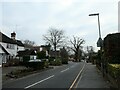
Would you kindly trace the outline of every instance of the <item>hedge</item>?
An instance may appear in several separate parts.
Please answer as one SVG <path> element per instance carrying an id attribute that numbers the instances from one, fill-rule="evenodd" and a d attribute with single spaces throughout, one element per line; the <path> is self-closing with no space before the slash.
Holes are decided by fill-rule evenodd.
<path id="1" fill-rule="evenodd" d="M 58 58 L 50 61 L 50 65 L 57 66 L 62 65 L 62 61 Z"/>
<path id="2" fill-rule="evenodd" d="M 28 68 L 39 69 L 43 69 L 45 65 L 45 62 L 24 62 L 24 66 Z"/>
<path id="3" fill-rule="evenodd" d="M 108 64 L 108 73 L 115 79 L 120 79 L 120 64 Z"/>

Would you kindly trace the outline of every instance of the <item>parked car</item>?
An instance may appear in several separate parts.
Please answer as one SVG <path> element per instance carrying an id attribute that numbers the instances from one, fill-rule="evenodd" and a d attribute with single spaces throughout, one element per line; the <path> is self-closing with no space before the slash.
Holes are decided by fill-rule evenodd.
<path id="1" fill-rule="evenodd" d="M 43 61 L 39 59 L 36 59 L 32 60 L 27 61 L 29 62 L 41 62 Z"/>

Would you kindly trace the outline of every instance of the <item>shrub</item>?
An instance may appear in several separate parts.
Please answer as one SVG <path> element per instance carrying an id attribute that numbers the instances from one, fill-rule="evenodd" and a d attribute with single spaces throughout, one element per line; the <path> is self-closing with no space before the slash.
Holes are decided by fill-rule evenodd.
<path id="1" fill-rule="evenodd" d="M 26 66 L 28 68 L 39 69 L 43 69 L 45 65 L 45 62 L 24 62 L 24 66 Z"/>
<path id="2" fill-rule="evenodd" d="M 54 61 L 56 59 L 53 57 L 49 57 L 49 62 Z"/>
<path id="3" fill-rule="evenodd" d="M 20 69 L 13 71 L 9 72 L 11 73 L 6 74 L 7 77 L 12 78 L 16 78 L 27 75 L 28 73 L 33 71 L 33 69 L 26 69 L 18 70 Z"/>
<path id="4" fill-rule="evenodd" d="M 46 57 L 46 52 L 44 51 L 40 51 L 42 52 L 37 52 L 37 58 L 40 59 L 45 59 Z"/>
<path id="5" fill-rule="evenodd" d="M 20 63 L 19 59 L 15 58 L 8 61 L 9 66 L 16 66 L 20 65 Z"/>
<path id="6" fill-rule="evenodd" d="M 45 65 L 44 65 L 47 69 L 49 66 L 49 61 L 45 61 Z"/>
<path id="7" fill-rule="evenodd" d="M 63 64 L 62 63 L 61 60 L 57 58 L 57 59 L 50 61 L 50 65 L 58 66 Z"/>
<path id="8" fill-rule="evenodd" d="M 68 59 L 67 58 L 63 58 L 62 60 L 62 64 L 68 64 Z"/>
<path id="9" fill-rule="evenodd" d="M 30 56 L 23 56 L 23 62 L 28 62 L 30 60 Z"/>
<path id="10" fill-rule="evenodd" d="M 60 51 L 61 61 L 62 59 L 62 64 L 68 64 L 68 53 L 66 49 L 65 48 L 64 46 Z"/>
<path id="11" fill-rule="evenodd" d="M 117 57 L 113 56 L 108 58 L 109 63 L 116 64 L 120 64 L 120 57 Z"/>
<path id="12" fill-rule="evenodd" d="M 114 79 L 118 79 L 119 78 L 120 80 L 120 64 L 109 64 L 108 67 L 108 72 Z"/>

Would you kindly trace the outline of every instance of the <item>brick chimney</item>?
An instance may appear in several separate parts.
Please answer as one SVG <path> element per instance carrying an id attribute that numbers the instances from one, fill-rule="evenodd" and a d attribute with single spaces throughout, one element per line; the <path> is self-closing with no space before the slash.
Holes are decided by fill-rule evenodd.
<path id="1" fill-rule="evenodd" d="M 15 40 L 16 38 L 16 33 L 14 32 L 12 33 L 11 34 L 11 38 Z"/>

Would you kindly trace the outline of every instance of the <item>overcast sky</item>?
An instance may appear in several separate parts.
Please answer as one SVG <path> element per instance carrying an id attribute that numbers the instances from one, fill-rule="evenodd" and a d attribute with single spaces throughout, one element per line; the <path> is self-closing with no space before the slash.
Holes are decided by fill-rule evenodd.
<path id="1" fill-rule="evenodd" d="M 102 36 L 103 39 L 107 34 L 111 33 L 115 33 L 118 32 L 118 1 L 120 0 L 5 0 L 1 1 L 0 6 L 2 7 L 0 17 L 0 21 L 2 21 L 2 23 L 0 27 L 0 30 L 5 34 L 10 37 L 10 33 L 14 31 L 15 31 L 17 35 L 17 39 L 23 40 L 28 39 L 34 41 L 37 45 L 46 44 L 43 40 L 43 35 L 47 33 L 47 30 L 51 27 L 64 30 L 65 31 L 65 35 L 69 37 L 70 40 L 74 34 L 74 36 L 77 36 L 83 38 L 86 42 L 85 46 L 94 46 L 96 49 L 96 43 L 98 39 L 98 27 L 97 16 L 88 16 L 89 14 L 96 13 L 100 13 L 100 24 Z"/>

